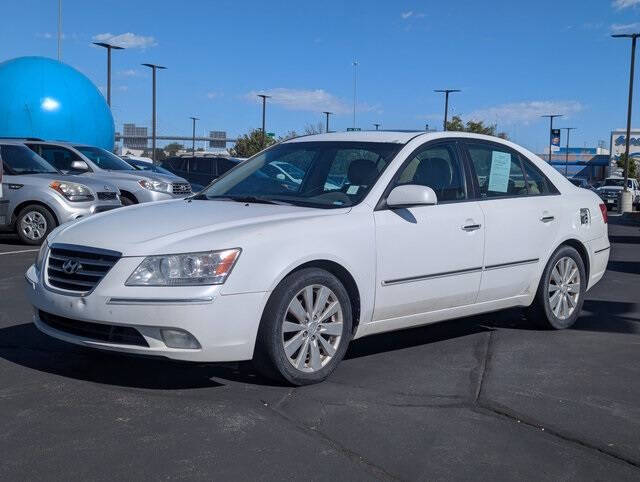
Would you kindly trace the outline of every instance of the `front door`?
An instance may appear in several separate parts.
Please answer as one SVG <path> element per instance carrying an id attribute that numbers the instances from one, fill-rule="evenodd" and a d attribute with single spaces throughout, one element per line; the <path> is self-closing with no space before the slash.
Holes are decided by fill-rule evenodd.
<path id="1" fill-rule="evenodd" d="M 388 320 L 384 329 L 420 324 L 420 314 L 474 304 L 480 285 L 484 244 L 484 218 L 477 201 L 469 199 L 464 172 L 456 142 L 426 143 L 416 150 L 399 170 L 387 191 L 401 184 L 416 184 L 432 187 L 438 198 L 438 205 L 393 209 L 382 207 L 375 211 L 377 258 L 377 287 L 373 322 Z M 410 315 L 416 318 L 408 322 Z"/>

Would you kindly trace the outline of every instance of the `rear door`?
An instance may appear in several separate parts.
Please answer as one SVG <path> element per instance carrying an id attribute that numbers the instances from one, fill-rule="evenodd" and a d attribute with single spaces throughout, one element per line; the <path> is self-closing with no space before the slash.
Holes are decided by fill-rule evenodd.
<path id="1" fill-rule="evenodd" d="M 477 197 L 485 219 L 485 245 L 482 280 L 477 302 L 497 300 L 526 294 L 546 257 L 556 240 L 561 213 L 558 192 L 548 179 L 533 163 L 517 152 L 502 144 L 476 140 L 466 140 L 465 145 Z"/>

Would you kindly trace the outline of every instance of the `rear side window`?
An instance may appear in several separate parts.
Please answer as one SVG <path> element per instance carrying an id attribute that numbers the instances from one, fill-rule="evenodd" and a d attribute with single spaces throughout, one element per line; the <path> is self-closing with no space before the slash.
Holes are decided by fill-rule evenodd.
<path id="1" fill-rule="evenodd" d="M 495 145 L 483 144 L 469 144 L 468 149 L 470 158 L 474 168 L 481 198 L 491 198 L 521 196 L 529 195 L 524 173 L 522 169 L 519 156 L 513 152 Z"/>

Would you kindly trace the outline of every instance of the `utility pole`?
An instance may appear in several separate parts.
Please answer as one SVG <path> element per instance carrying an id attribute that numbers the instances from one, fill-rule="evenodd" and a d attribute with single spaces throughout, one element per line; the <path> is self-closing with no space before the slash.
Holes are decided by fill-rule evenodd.
<path id="1" fill-rule="evenodd" d="M 195 157 L 195 129 L 196 121 L 200 119 L 196 117 L 193 117 L 193 116 L 189 118 L 192 120 L 192 157 Z"/>
<path id="2" fill-rule="evenodd" d="M 378 123 L 373 123 L 374 127 L 375 125 L 376 131 L 378 131 L 380 126 L 382 125 Z"/>
<path id="3" fill-rule="evenodd" d="M 557 117 L 561 117 L 564 115 L 560 114 L 550 114 L 546 115 L 541 115 L 541 117 L 548 117 L 550 120 L 549 141 L 549 155 L 548 162 L 551 163 L 552 149 L 552 137 L 551 139 L 553 128 L 553 119 Z"/>
<path id="4" fill-rule="evenodd" d="M 566 150 L 565 157 L 565 177 L 567 177 L 568 173 L 568 167 L 569 147 L 569 143 L 570 131 L 577 129 L 574 127 L 564 127 L 564 128 L 567 132 Z"/>
<path id="5" fill-rule="evenodd" d="M 357 66 L 359 65 L 357 60 L 354 60 L 352 64 L 354 68 L 353 73 L 353 123 L 352 127 L 355 128 L 356 126 L 356 110 L 357 88 Z"/>
<path id="6" fill-rule="evenodd" d="M 166 67 L 155 64 L 146 63 L 141 65 L 148 67 L 152 69 L 152 160 L 155 165 L 156 159 L 156 71 L 159 69 L 166 69 Z"/>
<path id="7" fill-rule="evenodd" d="M 266 142 L 265 119 L 266 121 L 266 99 L 271 97 L 271 96 L 263 94 L 258 94 L 258 97 L 262 99 L 262 146 L 260 146 L 264 149 Z"/>
<path id="8" fill-rule="evenodd" d="M 332 115 L 333 115 L 333 113 L 328 111 L 325 111 L 322 113 L 326 115 L 326 133 L 329 133 L 329 116 Z"/>
<path id="9" fill-rule="evenodd" d="M 618 38 L 632 38 L 632 43 L 630 65 L 630 74 L 628 98 L 627 124 L 626 129 L 625 152 L 624 185 L 619 205 L 620 212 L 630 211 L 632 210 L 633 202 L 632 196 L 628 189 L 629 160 L 629 156 L 631 128 L 632 106 L 635 57 L 636 41 L 640 33 L 634 33 L 632 34 L 615 34 L 611 37 Z"/>
<path id="10" fill-rule="evenodd" d="M 121 47 L 102 42 L 93 42 L 93 44 L 107 49 L 107 102 L 110 108 L 111 106 L 111 50 L 113 49 L 120 50 L 124 49 Z"/>
<path id="11" fill-rule="evenodd" d="M 58 0 L 58 25 L 57 48 L 57 55 L 58 61 L 61 61 L 61 48 L 62 26 L 62 0 Z"/>
<path id="12" fill-rule="evenodd" d="M 439 93 L 444 93 L 445 95 L 445 109 L 444 114 L 443 131 L 447 131 L 448 109 L 449 94 L 452 93 L 461 92 L 461 90 L 457 89 L 437 89 L 439 90 L 434 90 L 434 92 Z"/>

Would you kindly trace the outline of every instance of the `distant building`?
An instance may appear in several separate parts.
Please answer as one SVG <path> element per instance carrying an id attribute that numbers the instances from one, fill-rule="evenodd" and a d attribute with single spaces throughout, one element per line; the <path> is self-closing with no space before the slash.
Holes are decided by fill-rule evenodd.
<path id="1" fill-rule="evenodd" d="M 223 140 L 226 139 L 226 131 L 209 131 L 209 137 L 216 139 L 223 139 L 220 141 L 215 140 L 209 141 L 209 148 L 217 148 L 226 149 L 226 142 Z"/>
<path id="2" fill-rule="evenodd" d="M 626 146 L 626 129 L 618 129 L 611 132 L 610 157 L 610 175 L 623 175 L 623 169 L 617 166 L 617 162 L 622 154 L 624 154 Z M 631 129 L 630 133 L 629 154 L 630 160 L 634 160 L 636 163 L 640 162 L 640 130 L 636 129 Z"/>
<path id="3" fill-rule="evenodd" d="M 596 147 L 570 147 L 567 154 L 567 150 L 564 146 L 553 153 L 550 164 L 560 172 L 570 177 L 580 177 L 592 181 L 600 180 L 609 175 L 609 150 L 601 146 Z M 539 155 L 543 160 L 548 160 L 549 156 L 548 152 Z"/>
<path id="4" fill-rule="evenodd" d="M 148 141 L 146 138 L 148 135 L 148 131 L 147 127 L 141 127 L 137 126 L 133 123 L 125 123 L 123 126 L 123 147 L 141 150 L 148 148 Z"/>

